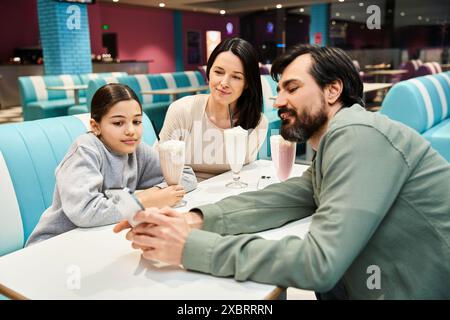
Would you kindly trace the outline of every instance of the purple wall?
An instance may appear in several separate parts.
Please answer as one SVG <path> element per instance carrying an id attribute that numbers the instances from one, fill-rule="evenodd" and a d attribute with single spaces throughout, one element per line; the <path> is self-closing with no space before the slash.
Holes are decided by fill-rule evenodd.
<path id="1" fill-rule="evenodd" d="M 175 59 L 173 33 L 173 11 L 155 8 L 148 8 L 136 6 L 98 3 L 94 5 L 88 5 L 89 22 L 92 53 L 98 55 L 106 52 L 102 45 L 102 32 L 116 32 L 118 39 L 118 55 L 121 60 L 154 60 L 149 65 L 150 73 L 169 72 L 175 71 Z M 15 47 L 39 46 L 39 34 L 36 1 L 32 0 L 15 0 L 13 1 L 0 1 L 0 61 L 6 62 L 12 55 Z M 239 19 L 206 14 L 183 12 L 183 30 L 198 30 L 202 32 L 202 47 L 206 42 L 205 30 L 219 30 L 226 38 L 226 22 L 231 21 L 234 25 L 233 36 L 239 35 Z M 101 30 L 102 24 L 108 24 L 111 28 L 107 31 Z M 195 69 L 195 66 L 186 66 L 186 69 Z M 206 52 L 202 51 L 203 59 Z M 186 42 L 184 46 L 186 51 Z"/>
<path id="2" fill-rule="evenodd" d="M 90 18 L 91 28 L 91 43 L 93 53 L 98 54 L 103 53 L 101 33 L 106 32 L 117 33 L 118 49 L 118 58 L 122 60 L 154 60 L 148 64 L 150 73 L 171 72 L 175 70 L 174 55 L 173 30 L 173 24 L 172 11 L 128 5 L 122 5 L 99 3 L 90 9 L 89 14 L 93 13 Z M 108 24 L 111 28 L 107 31 L 100 30 L 103 24 Z"/>
<path id="3" fill-rule="evenodd" d="M 6 62 L 13 54 L 14 47 L 35 47 L 39 45 L 39 34 L 36 1 L 25 0 L 3 1 L 0 1 L 0 62 Z"/>
<path id="4" fill-rule="evenodd" d="M 91 50 L 92 54 L 99 55 L 106 53 L 106 49 L 102 45 L 101 12 L 100 6 L 97 2 L 95 5 L 88 5 L 88 10 L 89 26 L 91 41 Z"/>
<path id="5" fill-rule="evenodd" d="M 183 36 L 184 66 L 185 70 L 196 70 L 197 65 L 187 65 L 187 52 L 186 31 L 199 31 L 201 35 L 201 63 L 198 65 L 206 65 L 206 31 L 220 31 L 222 40 L 227 38 L 239 36 L 240 31 L 239 18 L 236 16 L 223 16 L 211 14 L 188 12 L 182 12 L 182 18 L 183 22 L 182 27 L 184 33 Z M 234 26 L 232 34 L 227 35 L 226 24 L 230 21 Z"/>

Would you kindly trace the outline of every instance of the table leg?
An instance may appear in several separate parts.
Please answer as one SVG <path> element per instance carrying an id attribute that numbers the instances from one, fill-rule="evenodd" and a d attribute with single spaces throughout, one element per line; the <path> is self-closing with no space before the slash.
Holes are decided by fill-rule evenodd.
<path id="1" fill-rule="evenodd" d="M 79 105 L 79 92 L 76 88 L 74 91 L 74 95 L 75 105 Z"/>

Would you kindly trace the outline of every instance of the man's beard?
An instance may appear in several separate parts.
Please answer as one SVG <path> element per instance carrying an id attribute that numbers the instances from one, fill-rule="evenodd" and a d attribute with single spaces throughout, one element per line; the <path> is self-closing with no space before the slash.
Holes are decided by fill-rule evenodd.
<path id="1" fill-rule="evenodd" d="M 328 120 L 325 108 L 325 103 L 322 99 L 321 107 L 318 113 L 314 115 L 307 113 L 306 108 L 303 111 L 301 115 L 298 115 L 295 109 L 292 109 L 285 107 L 279 109 L 278 113 L 279 117 L 282 113 L 286 112 L 294 118 L 294 122 L 292 124 L 288 124 L 290 120 L 282 120 L 282 123 L 280 132 L 283 138 L 290 141 L 294 141 L 299 143 L 303 143 L 312 137 L 315 133 L 319 131 Z"/>

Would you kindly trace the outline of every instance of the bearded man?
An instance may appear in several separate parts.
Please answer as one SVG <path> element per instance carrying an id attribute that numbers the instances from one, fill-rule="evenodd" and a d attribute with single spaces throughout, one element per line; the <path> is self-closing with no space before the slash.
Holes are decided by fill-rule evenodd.
<path id="1" fill-rule="evenodd" d="M 351 60 L 344 51 L 334 48 L 299 45 L 291 49 L 272 64 L 271 75 L 278 83 L 278 95 L 275 104 L 282 122 L 281 133 L 285 139 L 300 142 L 308 141 L 316 153 L 309 169 L 302 175 L 255 192 L 248 192 L 193 209 L 187 213 L 178 213 L 168 208 L 160 210 L 150 209 L 138 213 L 136 218 L 143 223 L 127 232 L 127 239 L 133 242 L 133 247 L 142 250 L 145 258 L 183 266 L 188 269 L 225 277 L 233 276 L 238 281 L 249 280 L 276 285 L 280 287 L 296 287 L 315 291 L 319 299 L 450 299 L 450 165 L 415 131 L 382 115 L 366 111 L 363 106 L 363 85 Z M 277 241 L 263 239 L 250 233 L 278 227 L 288 222 L 308 217 L 312 218 L 309 231 L 304 238 L 289 236 Z M 379 286 L 368 285 L 372 269 L 380 272 Z M 130 227 L 125 221 L 115 227 L 116 232 Z"/>

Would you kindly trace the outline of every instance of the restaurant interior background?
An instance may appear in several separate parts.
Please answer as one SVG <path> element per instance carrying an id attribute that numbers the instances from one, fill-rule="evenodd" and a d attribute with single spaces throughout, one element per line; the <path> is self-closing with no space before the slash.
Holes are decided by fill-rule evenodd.
<path id="1" fill-rule="evenodd" d="M 412 59 L 420 59 L 424 62 L 435 61 L 441 64 L 444 71 L 449 59 L 449 42 L 450 0 L 372 0 L 368 1 L 334 0 L 323 1 L 305 0 L 216 0 L 212 1 L 184 0 L 51 0 L 56 1 L 82 1 L 92 3 L 87 5 L 91 56 L 93 72 L 106 72 L 123 71 L 129 74 L 139 74 L 197 70 L 206 64 L 207 59 L 215 44 L 228 37 L 241 37 L 251 42 L 258 51 L 261 64 L 270 66 L 275 57 L 295 43 L 316 43 L 343 48 L 359 66 L 362 75 L 373 67 L 398 69 L 402 63 Z M 46 73 L 40 36 L 37 0 L 0 0 L 0 110 L 20 106 L 20 99 L 17 78 L 21 76 L 42 75 Z M 318 9 L 327 16 L 325 21 L 312 20 Z M 21 121 L 20 109 L 16 108 L 18 113 L 8 120 Z M 78 53 L 69 51 L 68 55 Z"/>

